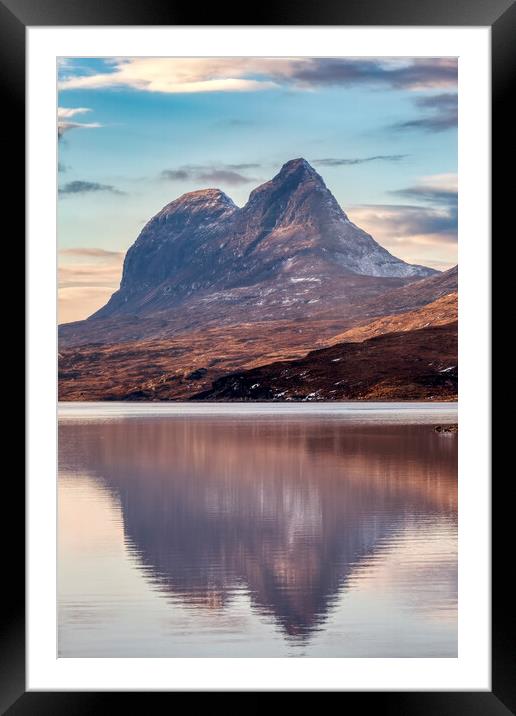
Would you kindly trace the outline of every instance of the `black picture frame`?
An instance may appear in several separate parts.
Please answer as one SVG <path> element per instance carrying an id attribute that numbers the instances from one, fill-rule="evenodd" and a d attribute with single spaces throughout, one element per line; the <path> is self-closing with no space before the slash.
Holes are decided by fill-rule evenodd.
<path id="1" fill-rule="evenodd" d="M 27 27 L 40 26 L 123 25 L 213 25 L 490 26 L 492 34 L 492 196 L 493 230 L 510 227 L 508 213 L 512 211 L 513 182 L 510 146 L 514 121 L 511 106 L 516 50 L 516 5 L 513 0 L 320 0 L 278 0 L 249 8 L 242 6 L 225 9 L 213 3 L 204 8 L 190 4 L 152 0 L 139 3 L 117 0 L 0 0 L 0 82 L 3 90 L 2 141 L 4 163 L 10 148 L 9 181 L 4 190 L 4 199 L 9 215 L 17 215 L 16 231 L 10 234 L 23 246 L 21 236 L 25 205 L 22 187 L 25 180 L 24 146 L 25 142 L 25 32 Z M 448 692 L 341 692 L 344 709 L 370 708 L 386 714 L 448 716 L 501 716 L 516 712 L 516 668 L 512 596 L 507 584 L 511 569 L 508 547 L 512 541 L 509 491 L 511 482 L 510 475 L 502 475 L 492 488 L 492 691 Z M 0 706 L 2 713 L 46 715 L 102 713 L 120 706 L 118 699 L 129 697 L 128 706 L 132 711 L 148 712 L 157 707 L 157 698 L 169 698 L 174 695 L 167 692 L 25 692 L 25 532 L 25 488 L 21 477 L 13 471 L 3 479 L 9 479 L 9 490 L 6 495 L 12 520 L 4 539 L 4 605 L 0 641 Z M 21 338 L 20 323 L 11 335 Z"/>

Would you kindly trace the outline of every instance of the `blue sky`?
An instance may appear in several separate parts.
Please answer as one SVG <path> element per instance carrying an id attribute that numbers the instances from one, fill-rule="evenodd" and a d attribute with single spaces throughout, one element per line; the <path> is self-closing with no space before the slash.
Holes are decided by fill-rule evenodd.
<path id="1" fill-rule="evenodd" d="M 286 160 L 302 156 L 315 166 L 349 217 L 395 254 L 407 260 L 445 269 L 456 263 L 457 67 L 454 59 L 361 58 L 331 59 L 206 58 L 198 59 L 143 58 L 91 59 L 63 59 L 59 66 L 59 183 L 58 238 L 60 253 L 60 321 L 82 319 L 104 303 L 119 282 L 123 255 L 148 219 L 170 201 L 188 191 L 211 186 L 220 187 L 242 206 L 255 186 L 271 178 Z"/>

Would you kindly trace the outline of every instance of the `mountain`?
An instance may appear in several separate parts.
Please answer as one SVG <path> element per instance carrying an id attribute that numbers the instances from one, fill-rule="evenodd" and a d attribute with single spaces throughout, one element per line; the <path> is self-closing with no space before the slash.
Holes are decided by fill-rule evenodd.
<path id="1" fill-rule="evenodd" d="M 354 313 L 352 306 L 418 279 L 437 274 L 433 269 L 407 263 L 393 256 L 364 231 L 351 222 L 316 171 L 303 158 L 286 162 L 276 177 L 253 190 L 245 207 L 239 208 L 219 189 L 207 189 L 188 193 L 170 203 L 148 222 L 126 255 L 120 288 L 103 307 L 87 320 L 60 326 L 60 345 L 78 345 L 94 342 L 109 343 L 169 336 L 204 326 L 234 325 L 246 321 L 265 321 L 282 319 L 307 320 L 327 312 L 333 316 L 351 317 Z"/>
<path id="2" fill-rule="evenodd" d="M 414 361 L 427 350 L 423 339 L 433 336 L 432 331 L 416 335 L 416 331 L 456 320 L 457 267 L 444 273 L 398 260 L 349 220 L 317 172 L 303 158 L 287 162 L 273 179 L 255 189 L 242 209 L 218 188 L 187 193 L 169 204 L 148 222 L 126 255 L 120 287 L 106 305 L 86 320 L 59 326 L 59 400 L 183 400 L 212 395 L 213 399 L 254 399 L 254 394 L 233 395 L 226 381 L 236 374 L 246 377 L 262 367 L 273 380 L 276 365 L 289 361 L 314 361 L 314 350 L 400 331 L 407 333 L 405 350 L 413 352 Z M 403 372 L 393 358 L 390 364 L 393 380 L 410 379 L 412 370 Z M 329 398 L 351 395 L 353 391 L 336 390 L 328 383 L 320 394 Z M 439 339 L 448 363 L 454 350 L 453 336 L 448 347 Z M 327 353 L 315 353 L 330 382 L 332 373 L 323 366 Z M 298 381 L 298 395 L 309 395 L 313 390 Z M 382 370 L 380 351 L 370 353 L 378 358 L 377 372 Z M 414 392 L 425 398 L 429 391 Z M 277 395 L 272 386 L 267 395 Z M 432 303 L 447 296 L 440 305 Z"/>
<path id="3" fill-rule="evenodd" d="M 297 360 L 264 365 L 247 371 L 222 377 L 214 382 L 212 388 L 193 396 L 191 400 L 222 401 L 252 401 L 383 400 L 457 400 L 457 322 L 413 330 L 384 334 L 359 342 L 340 343 L 331 347 L 311 352 L 305 357 Z"/>
<path id="4" fill-rule="evenodd" d="M 433 272 L 425 267 L 410 265 L 394 257 L 370 236 L 350 222 L 318 173 L 303 159 L 288 161 L 273 179 L 255 189 L 241 210 L 221 190 L 209 189 L 186 194 L 165 207 L 145 227 L 127 254 L 120 289 L 95 317 L 109 316 L 117 312 L 147 314 L 170 307 L 199 292 L 232 289 L 280 279 L 284 282 L 311 282 L 325 273 L 345 275 L 350 273 L 380 277 L 424 277 Z"/>

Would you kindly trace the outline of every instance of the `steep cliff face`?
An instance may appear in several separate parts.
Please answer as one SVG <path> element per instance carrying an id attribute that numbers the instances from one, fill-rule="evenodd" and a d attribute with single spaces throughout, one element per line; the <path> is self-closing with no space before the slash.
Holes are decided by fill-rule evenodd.
<path id="1" fill-rule="evenodd" d="M 95 317 L 105 317 L 120 313 L 146 313 L 174 304 L 177 300 L 212 284 L 215 280 L 217 263 L 223 254 L 221 244 L 229 229 L 231 216 L 238 210 L 230 198 L 217 188 L 187 193 L 166 206 L 148 222 L 126 255 L 120 289 L 115 293 L 106 306 L 96 313 Z"/>
<path id="2" fill-rule="evenodd" d="M 251 286 L 253 296 L 259 294 L 265 304 L 269 304 L 277 290 L 282 290 L 282 301 L 289 299 L 295 303 L 299 298 L 299 284 L 318 284 L 324 280 L 332 282 L 329 291 L 338 292 L 340 287 L 335 282 L 350 276 L 415 279 L 433 274 L 433 270 L 420 266 L 410 265 L 394 257 L 365 232 L 354 225 L 340 207 L 320 176 L 303 158 L 286 163 L 275 177 L 252 192 L 246 205 L 240 209 L 219 189 L 208 189 L 189 193 L 170 203 L 148 222 L 127 254 L 120 288 L 103 308 L 95 314 L 95 318 L 105 318 L 120 314 L 146 315 L 171 308 L 200 295 L 243 289 L 243 300 Z"/>

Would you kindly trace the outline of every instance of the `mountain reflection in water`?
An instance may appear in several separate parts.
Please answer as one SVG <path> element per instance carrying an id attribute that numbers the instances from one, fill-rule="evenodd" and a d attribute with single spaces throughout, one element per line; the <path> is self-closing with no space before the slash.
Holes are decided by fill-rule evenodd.
<path id="1" fill-rule="evenodd" d="M 140 655 L 186 656 L 191 655 L 284 655 L 293 648 L 306 655 L 323 638 L 330 640 L 326 652 L 321 645 L 316 655 L 379 656 L 453 656 L 456 652 L 456 586 L 457 436 L 436 434 L 430 426 L 369 425 L 343 424 L 340 420 L 266 417 L 254 419 L 224 417 L 148 418 L 101 421 L 65 421 L 60 424 L 60 484 L 64 511 L 60 531 L 60 652 L 69 655 Z M 72 574 L 78 575 L 77 561 L 89 548 L 89 528 L 94 532 L 99 520 L 73 520 L 69 515 L 87 512 L 92 500 L 109 500 L 123 530 L 123 557 L 151 588 L 145 598 L 138 593 L 139 607 L 124 628 L 117 614 L 119 643 L 100 643 L 98 618 L 104 628 L 121 598 L 112 564 L 113 594 L 106 587 L 107 573 L 101 589 L 91 589 L 91 580 L 100 579 L 91 560 L 88 597 L 71 586 L 66 564 L 76 564 Z M 138 630 L 143 630 L 157 599 L 160 605 L 159 647 L 140 640 Z M 250 615 L 269 626 L 269 634 L 253 643 L 253 627 L 248 624 Z M 359 603 L 346 611 L 346 597 L 372 583 Z M 352 615 L 368 608 L 379 640 L 376 646 L 365 626 L 367 614 Z M 97 490 L 95 498 L 84 499 L 85 480 Z M 223 618 L 234 610 L 242 617 L 225 625 Z M 392 606 L 393 595 L 403 604 Z"/>

